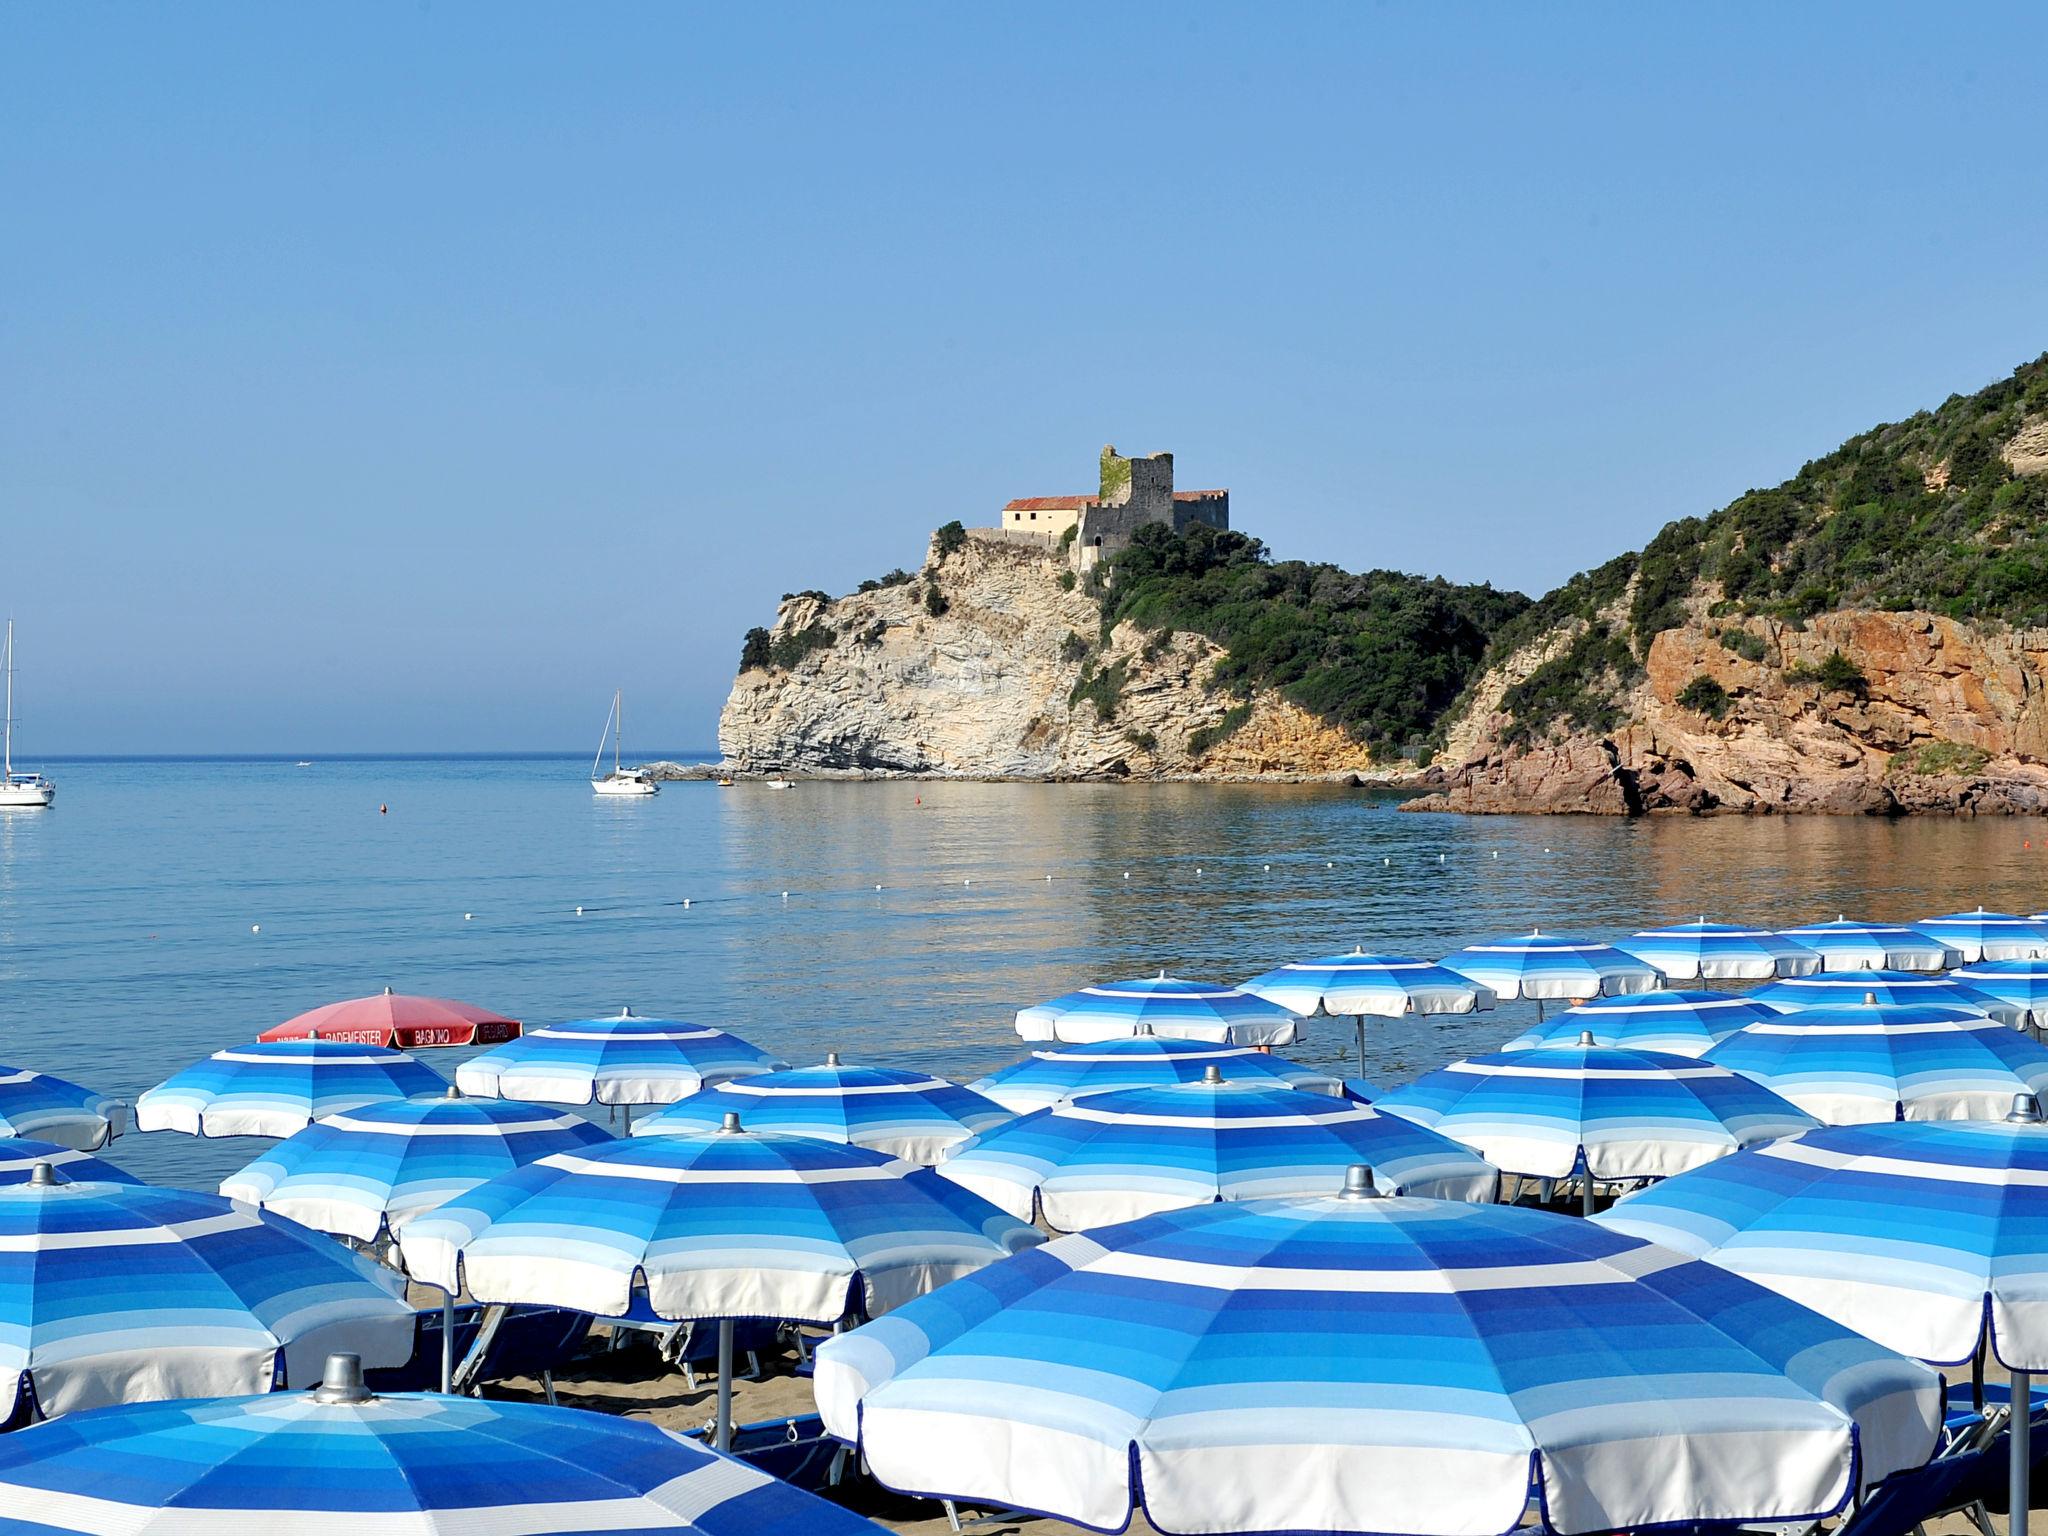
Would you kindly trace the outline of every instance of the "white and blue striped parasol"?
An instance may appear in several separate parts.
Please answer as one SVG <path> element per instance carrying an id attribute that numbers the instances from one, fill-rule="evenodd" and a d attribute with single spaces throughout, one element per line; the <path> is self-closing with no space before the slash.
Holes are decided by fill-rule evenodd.
<path id="1" fill-rule="evenodd" d="M 121 1134 L 127 1122 L 127 1107 L 122 1101 L 69 1081 L 25 1068 L 0 1065 L 0 1135 L 40 1139 L 79 1151 L 96 1151 Z"/>
<path id="2" fill-rule="evenodd" d="M 1407 956 L 1366 954 L 1361 947 L 1348 954 L 1286 964 L 1241 983 L 1242 989 L 1304 1017 L 1318 1013 L 1355 1019 L 1360 1073 L 1365 1073 L 1365 1016 L 1395 1017 L 1413 1014 L 1463 1014 L 1492 1008 L 1497 1000 L 1492 990 L 1459 973 L 1422 959 Z"/>
<path id="3" fill-rule="evenodd" d="M 1037 1510 L 1104 1531 L 1122 1530 L 1139 1510 L 1157 1531 L 1302 1531 L 1457 1536 L 1508 1531 L 1527 1521 L 1564 1535 L 1701 1522 L 1805 1521 L 1834 1511 L 1891 1471 L 1922 1464 L 1934 1447 L 1942 1413 L 1939 1376 L 1741 1278 L 1577 1219 L 1510 1207 L 1371 1196 L 1361 1179 L 1356 1195 L 1196 1207 L 1061 1239 L 963 1280 L 819 1348 L 814 1385 L 828 1429 L 858 1446 L 877 1479 L 897 1490 Z"/>
<path id="4" fill-rule="evenodd" d="M 446 1091 L 446 1080 L 404 1052 L 383 1047 L 308 1039 L 250 1044 L 217 1052 L 138 1096 L 135 1120 L 139 1131 L 172 1131 L 209 1137 L 239 1136 L 286 1138 L 318 1119 L 372 1103 Z"/>
<path id="5" fill-rule="evenodd" d="M 1961 954 L 1952 947 L 1913 928 L 1902 925 L 1860 922 L 1839 915 L 1837 920 L 1779 930 L 1784 935 L 1821 955 L 1824 971 L 1887 970 L 1934 973 L 1963 963 Z"/>
<path id="6" fill-rule="evenodd" d="M 2032 917 L 1986 910 L 1981 906 L 1974 911 L 1952 913 L 1916 921 L 1914 927 L 1957 950 L 1967 965 L 1983 960 L 2019 959 L 2048 955 L 2048 924 Z"/>
<path id="7" fill-rule="evenodd" d="M 1762 1141 L 1814 1128 L 1814 1119 L 1767 1089 L 1711 1062 L 1642 1051 L 1594 1046 L 1583 1041 L 1577 1045 L 1497 1053 L 1451 1063 L 1379 1098 L 1375 1106 L 1471 1146 L 1504 1171 L 1532 1178 L 1564 1178 L 1582 1172 L 1599 1181 L 1667 1177 Z"/>
<path id="8" fill-rule="evenodd" d="M 1883 970 L 1868 970 L 1779 979 L 1751 989 L 1742 995 L 1785 1014 L 1808 1009 L 1860 1005 L 1870 1000 L 1883 1005 L 1924 1005 L 1970 1009 L 2016 1028 L 2024 1023 L 2024 1009 L 1948 975 L 1932 975 Z"/>
<path id="9" fill-rule="evenodd" d="M 1709 922 L 1704 916 L 1697 920 L 1639 932 L 1621 941 L 1616 947 L 1654 967 L 1672 980 L 1751 980 L 1813 973 L 1822 968 L 1821 955 L 1767 928 Z"/>
<path id="10" fill-rule="evenodd" d="M 1457 1143 L 1364 1104 L 1252 1081 L 1227 1082 L 1214 1067 L 1209 1081 L 1093 1095 L 1026 1115 L 975 1138 L 938 1167 L 941 1174 L 1025 1221 L 1038 1217 L 1058 1232 L 1089 1229 L 1195 1204 L 1303 1194 L 1333 1188 L 1351 1164 L 1371 1165 L 1380 1186 L 1401 1192 L 1459 1200 L 1492 1200 L 1499 1175 L 1485 1160 Z"/>
<path id="11" fill-rule="evenodd" d="M 1951 972 L 1954 980 L 2023 1012 L 2018 1024 L 2038 1032 L 2048 1025 L 2048 959 L 2015 959 L 1979 962 Z"/>
<path id="12" fill-rule="evenodd" d="M 1704 1057 L 1768 1087 L 1828 1125 L 1892 1121 L 1998 1118 L 2018 1094 L 2048 1091 L 2048 1050 L 2010 1027 L 1968 1009 L 1937 1006 L 1872 1004 L 1801 1010 L 1747 1026 L 1715 1045 Z"/>
<path id="13" fill-rule="evenodd" d="M 319 1230 L 369 1243 L 488 1180 L 544 1156 L 612 1140 L 608 1132 L 579 1115 L 511 1102 L 459 1098 L 451 1091 L 446 1097 L 391 1100 L 330 1116 L 290 1136 L 221 1183 L 221 1195 L 264 1208 Z"/>
<path id="14" fill-rule="evenodd" d="M 822 1066 L 760 1074 L 720 1084 L 662 1109 L 634 1127 L 634 1135 L 717 1131 L 728 1112 L 739 1113 L 743 1124 L 753 1131 L 805 1136 L 851 1145 L 929 1166 L 970 1136 L 1010 1119 L 1013 1112 L 961 1085 L 925 1072 L 844 1065 L 833 1052 Z"/>
<path id="15" fill-rule="evenodd" d="M 267 1390 L 277 1380 L 304 1381 L 334 1349 L 354 1350 L 376 1367 L 403 1365 L 413 1351 L 415 1319 L 400 1276 L 294 1223 L 209 1195 L 136 1184 L 68 1182 L 54 1170 L 0 1189 L 0 1423 L 12 1416 L 26 1390 L 45 1416 L 125 1401 Z"/>
<path id="16" fill-rule="evenodd" d="M 1213 1064 L 1228 1078 L 1263 1080 L 1311 1092 L 1341 1095 L 1342 1081 L 1249 1046 L 1235 1046 L 1157 1036 L 1134 1036 L 1084 1044 L 1050 1046 L 969 1086 L 1018 1115 L 1101 1092 L 1201 1080 Z"/>
<path id="17" fill-rule="evenodd" d="M 318 1390 L 106 1409 L 0 1438 L 0 1536 L 137 1536 L 141 1533 L 204 1532 L 208 1536 L 423 1536 L 434 1532 L 505 1536 L 884 1536 L 881 1527 L 671 1431 L 638 1419 L 539 1405 L 420 1394 L 373 1395 L 363 1389 L 360 1362 L 347 1356 L 331 1359 Z"/>
<path id="18" fill-rule="evenodd" d="M 1584 939 L 1533 932 L 1469 946 L 1446 958 L 1442 963 L 1493 991 L 1499 999 L 1586 999 L 1599 996 L 1644 992 L 1663 988 L 1665 977 L 1653 966 L 1612 946 Z"/>
<path id="19" fill-rule="evenodd" d="M 1015 1029 L 1023 1039 L 1083 1043 L 1147 1034 L 1238 1045 L 1289 1045 L 1300 1039 L 1298 1019 L 1291 1011 L 1237 988 L 1169 977 L 1163 970 L 1158 976 L 1094 985 L 1018 1011 Z"/>
<path id="20" fill-rule="evenodd" d="M 1777 1011 L 1741 995 L 1705 990 L 1663 990 L 1593 1000 L 1576 1006 L 1508 1041 L 1502 1051 L 1577 1045 L 1582 1035 L 1591 1034 L 1594 1045 L 1696 1057 L 1717 1041 L 1748 1023 L 1777 1016 Z"/>
<path id="21" fill-rule="evenodd" d="M 670 1103 L 727 1080 L 785 1068 L 787 1064 L 739 1037 L 713 1027 L 622 1013 L 617 1016 L 541 1026 L 458 1066 L 456 1085 L 466 1094 L 546 1103 L 626 1105 L 629 1128 L 631 1105 Z"/>
<path id="22" fill-rule="evenodd" d="M 140 1184 L 145 1182 L 110 1162 L 86 1152 L 35 1139 L 0 1138 L 0 1186 L 30 1181 L 38 1164 L 46 1164 L 70 1182 L 103 1182 L 121 1184 Z"/>

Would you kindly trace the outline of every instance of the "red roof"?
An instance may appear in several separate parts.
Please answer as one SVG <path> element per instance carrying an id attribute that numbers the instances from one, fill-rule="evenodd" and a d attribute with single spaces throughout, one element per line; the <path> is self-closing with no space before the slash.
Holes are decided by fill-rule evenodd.
<path id="1" fill-rule="evenodd" d="M 1005 504 L 1003 511 L 1028 511 L 1077 510 L 1094 503 L 1098 498 L 1084 495 L 1070 496 L 1030 497 L 1014 499 Z"/>
<path id="2" fill-rule="evenodd" d="M 1228 488 L 1210 490 L 1178 491 L 1174 493 L 1174 500 L 1179 501 L 1203 500 L 1229 495 Z"/>

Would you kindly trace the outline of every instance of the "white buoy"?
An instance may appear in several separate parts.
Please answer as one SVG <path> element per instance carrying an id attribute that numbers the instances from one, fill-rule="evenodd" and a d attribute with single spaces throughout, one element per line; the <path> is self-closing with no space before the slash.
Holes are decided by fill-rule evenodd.
<path id="1" fill-rule="evenodd" d="M 963 881 L 963 887 L 971 887 L 972 883 L 971 878 L 965 878 Z"/>
<path id="2" fill-rule="evenodd" d="M 1446 862 L 1446 856 L 1440 852 L 1439 857 L 1439 863 L 1442 864 Z"/>
<path id="3" fill-rule="evenodd" d="M 1492 853 L 1492 857 L 1497 860 L 1500 855 L 1498 850 L 1494 850 Z"/>
<path id="4" fill-rule="evenodd" d="M 579 905 L 574 909 L 576 915 L 580 916 L 584 914 L 584 908 Z"/>
<path id="5" fill-rule="evenodd" d="M 1195 872 L 1197 877 L 1201 877 L 1203 873 L 1203 868 L 1198 866 Z"/>
<path id="6" fill-rule="evenodd" d="M 1045 878 L 1046 883 L 1051 883 L 1053 879 L 1053 875 L 1047 874 Z"/>
<path id="7" fill-rule="evenodd" d="M 789 898 L 790 893 L 786 890 L 781 892 L 781 899 L 786 902 Z"/>
<path id="8" fill-rule="evenodd" d="M 1126 882 L 1130 877 L 1130 871 L 1124 871 L 1122 877 Z"/>
<path id="9" fill-rule="evenodd" d="M 250 930 L 252 934 L 260 934 L 261 929 L 259 924 L 252 924 Z"/>
<path id="10" fill-rule="evenodd" d="M 684 898 L 682 902 L 683 909 L 688 910 L 691 906 L 691 900 L 688 898 Z"/>
<path id="11" fill-rule="evenodd" d="M 877 883 L 874 887 L 875 892 L 880 892 L 883 888 L 881 884 Z"/>
<path id="12" fill-rule="evenodd" d="M 1270 872 L 1271 867 L 1269 863 L 1262 865 L 1262 870 L 1266 872 Z"/>
<path id="13" fill-rule="evenodd" d="M 1386 857 L 1383 857 L 1383 865 L 1390 866 L 1391 862 L 1390 856 Z"/>
<path id="14" fill-rule="evenodd" d="M 1332 869 L 1334 866 L 1333 861 L 1326 861 L 1325 869 Z"/>
<path id="15" fill-rule="evenodd" d="M 473 920 L 473 913 L 466 912 L 462 915 L 465 922 Z"/>

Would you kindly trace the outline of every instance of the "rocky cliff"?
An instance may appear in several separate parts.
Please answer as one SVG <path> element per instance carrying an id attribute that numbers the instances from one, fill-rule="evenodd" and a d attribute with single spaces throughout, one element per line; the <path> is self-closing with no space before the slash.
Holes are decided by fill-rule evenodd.
<path id="1" fill-rule="evenodd" d="M 744 772 L 1042 778 L 1343 778 L 1373 771 L 1369 749 L 1267 688 L 1231 692 L 1212 686 L 1222 647 L 1195 633 L 1149 634 L 1130 623 L 1119 623 L 1104 640 L 1099 601 L 1078 589 L 1065 561 L 1040 546 L 980 533 L 936 539 L 914 577 L 834 600 L 816 592 L 785 598 L 766 637 L 752 646 L 721 715 L 718 742 L 730 766 Z"/>
<path id="2" fill-rule="evenodd" d="M 1985 390 L 1856 439 L 1777 489 L 1751 492 L 1711 517 L 1671 524 L 1643 551 L 1576 578 L 1497 635 L 1486 666 L 1440 728 L 1443 745 L 1427 778 L 1437 790 L 1406 808 L 1480 812 L 1653 812 L 2026 813 L 2048 812 L 2048 357 Z"/>

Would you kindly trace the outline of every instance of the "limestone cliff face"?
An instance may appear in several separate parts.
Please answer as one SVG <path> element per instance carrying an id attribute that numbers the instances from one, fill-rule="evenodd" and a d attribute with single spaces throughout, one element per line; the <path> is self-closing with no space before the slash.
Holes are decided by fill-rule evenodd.
<path id="1" fill-rule="evenodd" d="M 1568 733 L 1530 745 L 1507 745 L 1498 705 L 1503 690 L 1544 658 L 1527 652 L 1511 658 L 1481 683 L 1434 776 L 1442 789 L 1408 808 L 1488 812 L 1582 812 L 1612 814 L 1720 811 L 1862 813 L 2048 811 L 2048 631 L 1970 626 L 1928 613 L 1847 610 L 1814 617 L 1800 629 L 1759 618 L 1718 623 L 1699 617 L 1655 635 L 1640 679 L 1618 701 L 1625 723 L 1612 731 Z M 1817 676 L 1837 651 L 1862 679 L 1830 689 Z M 1569 634 L 1547 637 L 1545 655 L 1569 641 Z M 1703 678 L 1719 688 L 1725 703 L 1695 684 Z"/>
<path id="2" fill-rule="evenodd" d="M 936 541 L 915 581 L 833 600 L 801 595 L 784 601 L 770 635 L 789 659 L 807 632 L 814 644 L 789 664 L 754 666 L 739 673 L 721 717 L 718 742 L 730 766 L 740 772 L 889 774 L 1000 778 L 1311 778 L 1371 771 L 1368 749 L 1274 694 L 1261 692 L 1244 701 L 1207 685 L 1221 649 L 1202 636 L 1179 633 L 1158 641 L 1124 624 L 1102 645 L 1097 601 L 1062 584 L 1067 563 L 1042 547 L 972 533 L 961 547 L 943 553 Z"/>

